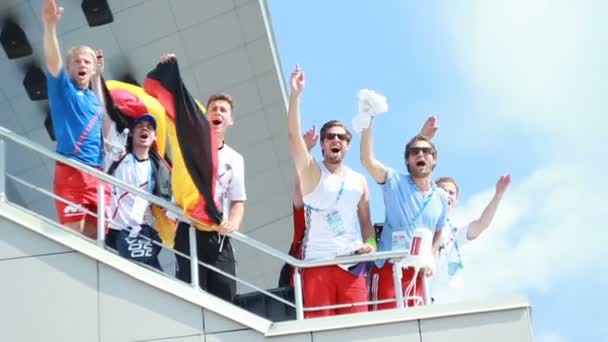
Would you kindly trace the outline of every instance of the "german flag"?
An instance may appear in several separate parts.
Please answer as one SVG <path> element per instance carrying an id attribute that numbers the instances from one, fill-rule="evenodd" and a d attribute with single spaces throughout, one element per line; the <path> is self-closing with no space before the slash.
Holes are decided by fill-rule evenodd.
<path id="1" fill-rule="evenodd" d="M 144 90 L 159 101 L 167 113 L 167 130 L 171 147 L 171 157 L 173 165 L 172 183 L 174 198 L 177 204 L 184 209 L 185 214 L 195 219 L 197 228 L 208 231 L 216 230 L 222 219 L 222 214 L 214 200 L 218 161 L 217 156 L 217 145 L 215 134 L 204 115 L 204 107 L 196 102 L 186 88 L 181 77 L 176 59 L 165 63 L 160 63 L 147 76 L 144 82 Z"/>
<path id="2" fill-rule="evenodd" d="M 167 159 L 166 153 L 167 141 L 167 115 L 165 110 L 162 106 L 156 99 L 145 92 L 143 88 L 132 84 L 114 80 L 109 80 L 104 83 L 105 88 L 104 92 L 107 112 L 111 119 L 115 122 L 117 131 L 121 132 L 126 128 L 130 128 L 133 120 L 138 117 L 146 113 L 151 114 L 155 118 L 157 125 L 157 139 L 154 146 L 158 153 Z"/>
<path id="3" fill-rule="evenodd" d="M 156 134 L 158 138 L 150 151 L 150 159 L 154 168 L 155 182 L 154 195 L 168 201 L 172 199 L 171 178 L 171 168 L 165 157 L 166 143 L 166 114 L 163 108 L 157 100 L 144 92 L 143 88 L 130 84 L 112 80 L 102 82 L 107 113 L 116 125 L 117 131 L 121 132 L 124 128 L 130 128 L 134 119 L 144 114 L 149 113 L 153 115 L 157 122 Z M 175 223 L 168 218 L 163 209 L 155 205 L 151 205 L 152 214 L 155 218 L 155 226 L 164 244 L 173 247 L 175 234 Z M 129 150 L 132 142 L 130 137 L 126 145 Z M 112 164 L 111 169 L 117 167 Z"/>

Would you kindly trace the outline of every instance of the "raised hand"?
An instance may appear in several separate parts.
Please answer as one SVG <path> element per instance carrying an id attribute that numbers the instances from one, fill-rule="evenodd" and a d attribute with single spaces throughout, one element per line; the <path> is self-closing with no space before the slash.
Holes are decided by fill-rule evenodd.
<path id="1" fill-rule="evenodd" d="M 161 55 L 160 60 L 161 63 L 168 63 L 173 61 L 176 60 L 176 55 L 173 53 L 165 53 Z"/>
<path id="2" fill-rule="evenodd" d="M 314 124 L 313 126 L 304 133 L 303 138 L 305 143 L 308 150 L 309 151 L 314 147 L 318 140 L 319 136 L 316 131 L 316 128 Z"/>
<path id="3" fill-rule="evenodd" d="M 55 25 L 61 18 L 63 14 L 64 8 L 62 7 L 58 7 L 55 0 L 45 0 L 43 7 L 43 13 L 42 17 L 45 25 Z"/>
<path id="4" fill-rule="evenodd" d="M 436 117 L 432 114 L 425 122 L 420 132 L 420 134 L 430 139 L 432 139 L 437 131 L 438 130 L 437 121 Z"/>
<path id="5" fill-rule="evenodd" d="M 496 187 L 496 195 L 501 196 L 502 196 L 509 186 L 511 181 L 511 176 L 510 174 L 506 174 L 501 176 L 497 182 Z"/>
<path id="6" fill-rule="evenodd" d="M 97 66 L 96 73 L 97 76 L 99 76 L 103 73 L 105 65 L 105 61 L 103 53 L 104 52 L 100 49 L 99 48 L 96 52 Z"/>
<path id="7" fill-rule="evenodd" d="M 305 86 L 305 80 L 303 71 L 301 70 L 299 65 L 296 65 L 295 69 L 294 70 L 291 75 L 290 82 L 291 89 L 291 93 L 295 95 L 300 95 L 303 90 Z"/>

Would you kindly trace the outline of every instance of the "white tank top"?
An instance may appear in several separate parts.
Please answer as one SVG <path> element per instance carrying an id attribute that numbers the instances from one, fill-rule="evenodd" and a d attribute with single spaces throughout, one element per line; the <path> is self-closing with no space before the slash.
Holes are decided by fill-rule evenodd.
<path id="1" fill-rule="evenodd" d="M 362 238 L 357 217 L 357 207 L 362 195 L 361 183 L 356 173 L 345 165 L 341 175 L 331 173 L 322 162 L 317 162 L 321 170 L 321 177 L 319 183 L 312 193 L 303 196 L 305 208 L 306 228 L 304 243 L 304 260 L 332 258 L 341 255 L 350 255 L 362 245 Z"/>

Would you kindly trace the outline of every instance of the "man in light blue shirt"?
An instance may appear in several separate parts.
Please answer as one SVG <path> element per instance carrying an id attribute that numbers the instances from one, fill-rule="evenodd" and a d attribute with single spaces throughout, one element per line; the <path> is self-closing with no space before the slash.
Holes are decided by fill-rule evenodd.
<path id="1" fill-rule="evenodd" d="M 420 134 L 411 139 L 406 146 L 404 155 L 408 174 L 391 169 L 374 158 L 371 133 L 372 123 L 368 128 L 363 130 L 361 144 L 361 160 L 363 165 L 382 188 L 385 207 L 385 222 L 378 247 L 378 251 L 409 250 L 414 232 L 418 228 L 431 230 L 433 238 L 433 254 L 438 250 L 442 230 L 447 224 L 448 199 L 446 193 L 438 188 L 432 181 L 432 172 L 437 162 L 437 151 L 434 144 L 424 135 Z M 378 261 L 372 271 L 372 292 L 373 300 L 394 299 L 395 295 L 392 266 L 388 261 Z M 427 276 L 427 271 L 418 273 L 412 266 L 403 270 L 402 287 L 411 291 L 406 291 L 403 297 L 415 297 L 424 298 L 423 277 Z M 396 302 L 378 304 L 378 309 L 396 308 Z M 429 121 L 433 127 L 435 119 L 431 116 L 423 128 L 423 132 L 428 131 Z M 408 306 L 413 306 L 417 301 L 408 301 Z"/>

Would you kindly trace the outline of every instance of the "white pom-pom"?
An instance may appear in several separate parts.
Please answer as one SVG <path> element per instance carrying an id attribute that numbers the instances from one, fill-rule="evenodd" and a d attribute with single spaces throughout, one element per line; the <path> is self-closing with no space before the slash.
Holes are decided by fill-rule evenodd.
<path id="1" fill-rule="evenodd" d="M 380 113 L 388 112 L 388 105 L 387 100 L 385 96 L 374 91 L 369 89 L 361 89 L 358 94 L 359 100 L 359 114 L 367 115 L 372 117 Z"/>

